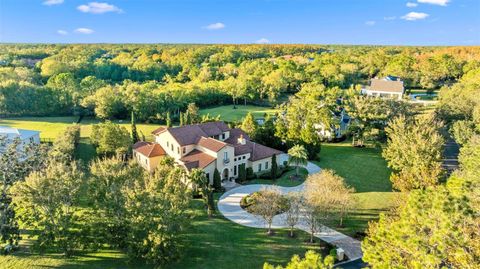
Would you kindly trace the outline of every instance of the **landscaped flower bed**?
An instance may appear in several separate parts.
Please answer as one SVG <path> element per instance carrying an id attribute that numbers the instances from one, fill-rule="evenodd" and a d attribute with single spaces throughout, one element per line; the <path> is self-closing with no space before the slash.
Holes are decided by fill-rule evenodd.
<path id="1" fill-rule="evenodd" d="M 256 203 L 256 199 L 261 195 L 261 191 L 259 191 L 250 194 L 242 198 L 240 202 L 240 205 L 243 209 L 252 214 L 255 214 L 252 209 L 252 206 Z M 288 210 L 288 201 L 286 197 L 282 196 L 280 204 L 280 210 L 276 212 L 278 213 L 276 214 L 281 214 Z"/>

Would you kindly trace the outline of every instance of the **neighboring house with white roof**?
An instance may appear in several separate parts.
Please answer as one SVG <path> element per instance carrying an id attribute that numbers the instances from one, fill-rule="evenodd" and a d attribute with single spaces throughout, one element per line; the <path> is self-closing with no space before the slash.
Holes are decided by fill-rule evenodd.
<path id="1" fill-rule="evenodd" d="M 11 143 L 17 138 L 20 142 L 20 143 L 17 149 L 20 150 L 26 145 L 30 143 L 34 143 L 39 144 L 40 142 L 40 131 L 21 129 L 5 126 L 0 126 L 0 137 L 5 138 L 6 145 L 2 146 L 0 144 L 0 154 L 4 151 L 6 146 Z"/>
<path id="2" fill-rule="evenodd" d="M 169 128 L 161 127 L 152 132 L 155 138 L 155 142 L 149 143 L 143 141 L 136 143 L 133 147 L 133 154 L 135 159 L 146 169 L 151 172 L 155 169 L 158 164 L 159 159 L 165 156 L 169 156 L 173 158 L 179 166 L 183 167 L 188 171 L 195 168 L 201 169 L 205 172 L 211 183 L 213 183 L 213 175 L 216 168 L 220 172 L 222 184 L 232 181 L 239 176 L 239 167 L 244 163 L 246 168 L 251 167 L 254 173 L 261 173 L 270 170 L 272 163 L 272 155 L 279 155 L 277 159 L 277 164 L 281 164 L 283 152 L 251 141 L 247 134 L 240 129 L 236 128 L 229 128 L 223 121 L 217 121 Z"/>
<path id="3" fill-rule="evenodd" d="M 323 123 L 318 123 L 313 126 L 316 130 L 318 134 L 322 139 L 331 140 L 340 138 L 346 134 L 348 130 L 348 127 L 350 123 L 351 119 L 343 109 L 339 112 L 335 113 L 333 117 L 337 124 L 333 124 L 327 128 L 325 126 Z"/>
<path id="4" fill-rule="evenodd" d="M 400 78 L 392 76 L 388 76 L 381 79 L 375 78 L 370 80 L 370 85 L 362 89 L 362 94 L 369 96 L 384 98 L 391 98 L 401 100 L 405 91 L 403 82 Z"/>

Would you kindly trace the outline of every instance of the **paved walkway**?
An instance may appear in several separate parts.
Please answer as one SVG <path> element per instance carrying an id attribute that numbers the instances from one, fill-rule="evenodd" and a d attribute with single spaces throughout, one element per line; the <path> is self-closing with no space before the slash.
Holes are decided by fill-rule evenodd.
<path id="1" fill-rule="evenodd" d="M 224 193 L 220 198 L 218 202 L 218 209 L 226 218 L 234 222 L 245 226 L 257 228 L 265 228 L 266 226 L 263 220 L 258 217 L 247 212 L 240 207 L 240 201 L 245 196 L 265 188 L 272 187 L 272 185 L 260 184 L 254 184 L 252 185 L 246 185 L 232 189 Z M 361 258 L 362 256 L 360 241 L 343 234 L 325 226 L 322 226 L 319 232 L 315 234 L 316 237 L 331 244 L 343 249 L 350 260 L 355 260 Z M 284 214 L 280 214 L 274 217 L 272 225 L 273 228 L 285 228 L 284 219 Z M 281 192 L 285 194 L 291 192 L 303 191 L 304 187 L 304 183 L 295 187 L 278 187 Z M 305 167 L 310 174 L 319 172 L 321 169 L 316 165 L 310 162 Z M 297 228 L 309 232 L 308 227 L 303 219 L 301 219 L 298 225 L 294 226 Z"/>

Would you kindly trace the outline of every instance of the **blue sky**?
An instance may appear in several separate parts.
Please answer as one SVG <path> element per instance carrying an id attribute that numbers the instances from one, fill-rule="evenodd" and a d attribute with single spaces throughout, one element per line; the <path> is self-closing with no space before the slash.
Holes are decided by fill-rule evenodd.
<path id="1" fill-rule="evenodd" d="M 327 44 L 375 44 L 398 45 L 480 45 L 480 0 L 267 0 L 68 0 L 0 0 L 0 42 L 63 43 L 96 43 L 100 42 L 115 43 L 304 43 Z"/>

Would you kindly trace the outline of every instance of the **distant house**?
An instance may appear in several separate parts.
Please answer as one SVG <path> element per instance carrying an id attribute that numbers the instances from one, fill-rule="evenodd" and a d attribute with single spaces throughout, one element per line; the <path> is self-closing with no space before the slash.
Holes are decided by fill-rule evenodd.
<path id="1" fill-rule="evenodd" d="M 345 135 L 348 129 L 351 119 L 343 109 L 341 112 L 335 113 L 334 117 L 333 117 L 336 122 L 336 123 L 331 125 L 327 127 L 323 124 L 315 124 L 314 126 L 318 134 L 322 139 L 331 140 L 340 138 Z"/>
<path id="2" fill-rule="evenodd" d="M 22 150 L 24 146 L 30 143 L 34 143 L 39 144 L 40 142 L 39 131 L 31 130 L 19 129 L 6 126 L 0 126 L 0 137 L 5 140 L 5 145 L 0 145 L 0 155 L 8 145 L 17 139 L 20 141 L 17 150 Z"/>
<path id="3" fill-rule="evenodd" d="M 169 128 L 161 127 L 152 132 L 155 138 L 155 143 L 139 142 L 133 146 L 133 154 L 138 163 L 147 170 L 151 172 L 156 168 L 159 160 L 163 157 L 168 156 L 172 157 L 179 166 L 184 168 L 188 171 L 195 168 L 203 170 L 211 183 L 213 183 L 213 175 L 216 168 L 219 172 L 222 180 L 222 185 L 226 184 L 239 176 L 239 169 L 240 165 L 244 164 L 246 168 L 252 168 L 254 173 L 261 173 L 270 170 L 272 163 L 272 155 L 279 155 L 277 159 L 277 164 L 281 164 L 285 158 L 284 153 L 278 150 L 250 141 L 249 136 L 239 128 L 229 128 L 223 121 L 217 121 Z"/>
<path id="4" fill-rule="evenodd" d="M 362 89 L 362 94 L 369 96 L 384 98 L 390 98 L 399 100 L 403 98 L 404 90 L 404 83 L 400 78 L 392 76 L 388 76 L 380 79 L 378 78 L 371 79 L 370 85 Z"/>

